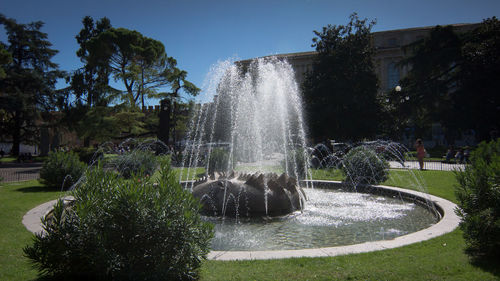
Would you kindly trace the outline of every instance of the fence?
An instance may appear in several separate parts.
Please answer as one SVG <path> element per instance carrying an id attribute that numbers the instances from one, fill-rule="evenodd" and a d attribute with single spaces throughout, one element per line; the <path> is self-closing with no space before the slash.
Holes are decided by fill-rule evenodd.
<path id="1" fill-rule="evenodd" d="M 436 161 L 424 161 L 424 169 L 429 170 L 449 171 L 464 170 L 465 168 L 465 164 L 445 163 L 446 162 Z M 394 169 L 400 169 L 404 168 L 415 169 L 419 169 L 419 165 L 418 161 L 405 161 L 403 164 L 399 162 L 394 161 L 390 161 L 390 167 Z"/>
<path id="2" fill-rule="evenodd" d="M 6 167 L 0 166 L 0 177 L 2 180 L 2 182 L 13 182 L 18 181 L 35 180 L 40 178 L 40 177 L 39 173 L 41 168 L 39 166 L 33 167 L 34 166 L 22 167 Z"/>

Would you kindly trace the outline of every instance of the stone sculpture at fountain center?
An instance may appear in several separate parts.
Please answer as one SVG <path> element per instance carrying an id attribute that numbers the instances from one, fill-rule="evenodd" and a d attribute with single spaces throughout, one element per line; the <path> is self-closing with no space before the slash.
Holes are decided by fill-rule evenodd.
<path id="1" fill-rule="evenodd" d="M 302 209 L 304 205 L 305 195 L 303 191 L 297 184 L 297 180 L 284 174 L 280 176 L 273 173 L 235 174 L 234 172 L 227 176 L 221 173 L 217 179 L 204 178 L 206 179 L 196 182 L 192 194 L 202 202 L 202 214 L 212 216 L 249 217 L 270 216 L 279 216 L 288 214 Z"/>

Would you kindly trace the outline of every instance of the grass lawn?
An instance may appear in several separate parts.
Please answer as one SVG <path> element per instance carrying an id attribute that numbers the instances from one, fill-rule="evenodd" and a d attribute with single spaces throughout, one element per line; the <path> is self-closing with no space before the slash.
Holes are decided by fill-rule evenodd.
<path id="1" fill-rule="evenodd" d="M 1 158 L 0 159 L 0 163 L 16 163 L 18 159 L 17 157 L 6 156 Z M 37 162 L 42 163 L 48 157 L 44 156 L 34 156 L 32 160 L 32 162 Z"/>
<path id="2" fill-rule="evenodd" d="M 22 223 L 22 219 L 26 212 L 32 208 L 38 205 L 56 198 L 62 193 L 57 190 L 48 189 L 35 180 L 29 181 L 10 183 L 0 183 L 0 280 L 33 280 L 37 275 L 37 271 L 32 268 L 27 259 L 23 257 L 22 249 L 31 242 L 32 237 L 32 233 L 27 230 Z"/>
<path id="3" fill-rule="evenodd" d="M 467 256 L 463 253 L 464 243 L 461 230 L 456 230 L 451 233 L 423 242 L 399 248 L 375 252 L 327 258 L 301 258 L 255 261 L 205 261 L 202 267 L 201 280 L 333 280 L 337 279 L 352 280 L 500 280 L 500 270 L 497 263 L 487 262 L 480 265 L 474 265 L 470 263 Z M 42 203 L 56 198 L 61 195 L 60 191 L 44 188 L 37 180 L 17 183 L 0 183 L 0 249 L 0 280 L 35 280 L 37 272 L 32 269 L 27 259 L 23 257 L 22 248 L 31 242 L 32 234 L 27 231 L 22 224 L 22 217 L 30 209 Z M 404 186 L 414 189 L 421 189 L 418 182 L 425 183 L 429 192 L 455 202 L 453 187 L 456 183 L 453 172 L 428 171 L 417 171 L 413 174 L 404 171 L 392 170 L 390 179 L 383 184 L 389 185 Z M 342 177 L 337 171 L 313 171 L 313 177 L 327 179 Z"/>
<path id="4" fill-rule="evenodd" d="M 17 160 L 17 158 L 15 157 L 5 156 L 7 157 L 2 157 L 0 158 L 0 162 L 5 163 L 9 163 L 18 161 Z"/>

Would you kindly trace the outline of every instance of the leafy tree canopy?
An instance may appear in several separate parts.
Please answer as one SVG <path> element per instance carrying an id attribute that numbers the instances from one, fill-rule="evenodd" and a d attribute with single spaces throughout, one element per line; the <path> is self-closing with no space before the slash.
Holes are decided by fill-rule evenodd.
<path id="1" fill-rule="evenodd" d="M 359 19 L 356 13 L 350 15 L 350 22 L 346 25 L 331 26 L 323 27 L 322 31 L 313 31 L 317 37 L 313 38 L 313 46 L 319 54 L 313 65 L 313 70 L 306 75 L 306 79 L 303 85 L 303 89 L 309 121 L 313 136 L 318 140 L 326 138 L 333 138 L 347 140 L 355 140 L 376 135 L 378 107 L 376 98 L 378 82 L 374 69 L 373 58 L 375 51 L 373 47 L 371 29 L 376 22 L 365 19 Z"/>
<path id="2" fill-rule="evenodd" d="M 126 91 L 123 97 L 127 104 L 134 108 L 140 103 L 144 108 L 144 98 L 161 97 L 157 90 L 163 87 L 171 86 L 175 94 L 179 89 L 183 88 L 190 94 L 195 95 L 200 91 L 194 85 L 185 79 L 187 73 L 178 69 L 176 60 L 166 55 L 164 46 L 161 42 L 147 37 L 136 31 L 123 28 L 110 28 L 91 40 L 88 45 L 89 54 L 89 63 L 100 65 L 108 65 L 115 79 L 123 81 Z"/>
<path id="3" fill-rule="evenodd" d="M 58 94 L 55 90 L 55 84 L 58 78 L 63 77 L 63 73 L 57 69 L 58 67 L 51 59 L 58 52 L 51 48 L 52 44 L 48 40 L 47 34 L 41 31 L 44 23 L 39 21 L 28 24 L 19 24 L 13 19 L 8 18 L 0 14 L 0 22 L 4 27 L 8 36 L 7 43 L 0 43 L 10 55 L 10 60 L 6 52 L 2 51 L 3 68 L 6 76 L 0 80 L 0 90 L 3 94 L 0 98 L 0 110 L 2 114 L 2 119 L 0 125 L 1 136 L 9 136 L 13 143 L 12 154 L 18 155 L 21 142 L 32 143 L 37 141 L 39 127 L 35 124 L 40 112 L 52 110 L 58 99 Z"/>
<path id="4" fill-rule="evenodd" d="M 416 42 L 406 47 L 407 58 L 400 63 L 409 66 L 410 70 L 408 74 L 401 82 L 403 90 L 403 95 L 408 96 L 409 102 L 404 104 L 395 102 L 393 109 L 395 115 L 406 115 L 406 120 L 422 130 L 434 123 L 440 122 L 447 130 L 449 142 L 455 137 L 457 132 L 473 128 L 479 135 L 480 139 L 488 139 L 490 130 L 498 126 L 498 116 L 500 112 L 498 93 L 500 89 L 497 80 L 500 74 L 500 57 L 497 52 L 500 47 L 500 22 L 495 18 L 484 20 L 476 29 L 460 34 L 455 33 L 452 26 L 436 26 L 425 39 Z"/>

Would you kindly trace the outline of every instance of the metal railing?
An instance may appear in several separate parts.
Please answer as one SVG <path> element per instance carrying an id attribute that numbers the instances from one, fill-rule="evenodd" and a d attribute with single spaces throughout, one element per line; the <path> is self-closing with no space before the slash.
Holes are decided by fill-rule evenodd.
<path id="1" fill-rule="evenodd" d="M 2 182 L 13 182 L 20 181 L 35 180 L 40 178 L 40 169 L 39 167 L 19 168 L 4 168 L 0 167 L 0 177 Z"/>
<path id="2" fill-rule="evenodd" d="M 424 159 L 424 169 L 428 170 L 451 171 L 464 170 L 466 165 L 467 164 L 453 163 L 449 163 L 438 161 L 425 161 Z M 394 169 L 407 169 L 405 168 L 414 169 L 419 169 L 419 165 L 418 161 L 406 161 L 403 163 L 394 161 L 390 161 L 390 167 Z"/>

